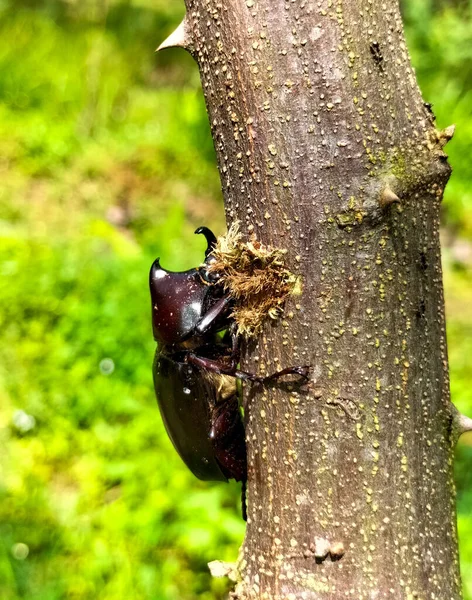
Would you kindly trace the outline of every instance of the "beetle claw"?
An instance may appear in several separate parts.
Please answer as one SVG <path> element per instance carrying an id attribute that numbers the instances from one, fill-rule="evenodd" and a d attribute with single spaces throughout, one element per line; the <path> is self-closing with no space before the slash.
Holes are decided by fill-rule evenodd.
<path id="1" fill-rule="evenodd" d="M 310 370 L 311 366 L 310 365 L 306 365 L 304 366 L 294 367 L 294 371 L 302 377 L 308 380 L 309 378 Z"/>

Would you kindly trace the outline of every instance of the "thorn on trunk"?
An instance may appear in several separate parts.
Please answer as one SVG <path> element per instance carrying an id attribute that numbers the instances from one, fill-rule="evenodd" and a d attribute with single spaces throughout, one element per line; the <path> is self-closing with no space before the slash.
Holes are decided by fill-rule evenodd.
<path id="1" fill-rule="evenodd" d="M 455 132 L 455 125 L 453 124 L 438 132 L 437 137 L 438 135 L 438 141 L 442 149 L 453 137 Z"/>
<path id="2" fill-rule="evenodd" d="M 452 441 L 454 445 L 456 444 L 461 435 L 468 432 L 472 432 L 472 419 L 465 415 L 459 412 L 455 406 L 451 403 L 450 403 L 452 431 Z"/>
<path id="3" fill-rule="evenodd" d="M 327 539 L 319 537 L 315 537 L 314 544 L 310 544 L 310 549 L 314 556 L 316 560 L 321 562 L 325 560 L 330 550 L 330 543 Z"/>
<path id="4" fill-rule="evenodd" d="M 186 19 L 184 18 L 177 28 L 167 37 L 165 41 L 160 44 L 156 51 L 157 52 L 164 49 L 176 47 L 180 47 L 190 51 L 191 45 L 191 37 Z"/>
<path id="5" fill-rule="evenodd" d="M 212 577 L 219 578 L 227 577 L 233 581 L 237 581 L 237 564 L 232 562 L 226 562 L 219 560 L 214 560 L 216 561 L 211 561 L 208 565 Z"/>
<path id="6" fill-rule="evenodd" d="M 379 203 L 382 208 L 386 208 L 391 205 L 395 203 L 401 204 L 400 198 L 395 194 L 391 188 L 387 185 L 382 191 L 379 199 Z"/>
<path id="7" fill-rule="evenodd" d="M 472 431 L 472 419 L 461 413 L 457 413 L 456 423 L 459 436 L 463 434 L 463 433 L 470 432 Z"/>
<path id="8" fill-rule="evenodd" d="M 339 560 L 344 556 L 345 552 L 344 544 L 341 542 L 334 542 L 330 547 L 330 553 L 331 559 L 333 562 Z"/>
<path id="9" fill-rule="evenodd" d="M 332 543 L 327 539 L 320 537 L 315 537 L 314 541 L 310 545 L 303 553 L 303 557 L 306 558 L 314 557 L 316 562 L 320 565 L 329 556 L 332 562 L 338 561 L 344 556 L 345 552 L 344 543 L 339 541 Z"/>

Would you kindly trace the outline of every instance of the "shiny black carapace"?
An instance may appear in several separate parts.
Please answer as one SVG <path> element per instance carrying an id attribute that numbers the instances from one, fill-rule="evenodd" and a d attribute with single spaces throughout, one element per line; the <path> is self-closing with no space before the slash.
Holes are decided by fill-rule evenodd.
<path id="1" fill-rule="evenodd" d="M 216 238 L 207 227 L 201 227 L 194 233 L 203 234 L 208 242 L 203 266 L 183 272 L 169 272 L 161 267 L 158 259 L 152 264 L 150 276 L 153 334 L 158 344 L 153 367 L 154 384 L 159 407 L 168 434 L 180 456 L 197 478 L 204 480 L 227 480 L 232 478 L 245 484 L 247 474 L 245 436 L 235 378 L 265 383 L 287 374 L 294 374 L 307 378 L 308 367 L 290 367 L 264 378 L 239 370 L 239 342 L 231 316 L 232 304 L 230 298 L 216 276 L 208 271 Z"/>

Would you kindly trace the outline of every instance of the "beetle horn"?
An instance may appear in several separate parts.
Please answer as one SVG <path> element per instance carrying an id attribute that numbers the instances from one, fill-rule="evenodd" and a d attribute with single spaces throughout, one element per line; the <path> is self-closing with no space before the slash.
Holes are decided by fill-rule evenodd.
<path id="1" fill-rule="evenodd" d="M 157 257 L 152 265 L 151 270 L 162 270 L 162 266 L 160 264 L 160 257 Z"/>
<path id="2" fill-rule="evenodd" d="M 205 252 L 205 257 L 206 259 L 216 245 L 217 241 L 215 236 L 212 231 L 208 228 L 203 226 L 196 229 L 195 234 L 203 234 L 207 241 L 207 248 Z"/>
<path id="3" fill-rule="evenodd" d="M 151 286 L 153 282 L 159 279 L 162 279 L 168 272 L 167 270 L 163 268 L 160 264 L 160 260 L 161 259 L 157 258 L 152 265 L 150 270 L 149 279 Z"/>

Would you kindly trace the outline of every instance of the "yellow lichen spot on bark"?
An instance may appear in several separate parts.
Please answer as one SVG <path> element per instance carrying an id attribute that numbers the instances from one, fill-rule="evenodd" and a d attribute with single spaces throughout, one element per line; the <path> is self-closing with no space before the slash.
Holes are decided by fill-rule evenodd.
<path id="1" fill-rule="evenodd" d="M 362 440 L 364 436 L 362 428 L 362 425 L 359 423 L 357 423 L 356 426 L 356 434 L 359 439 Z"/>

